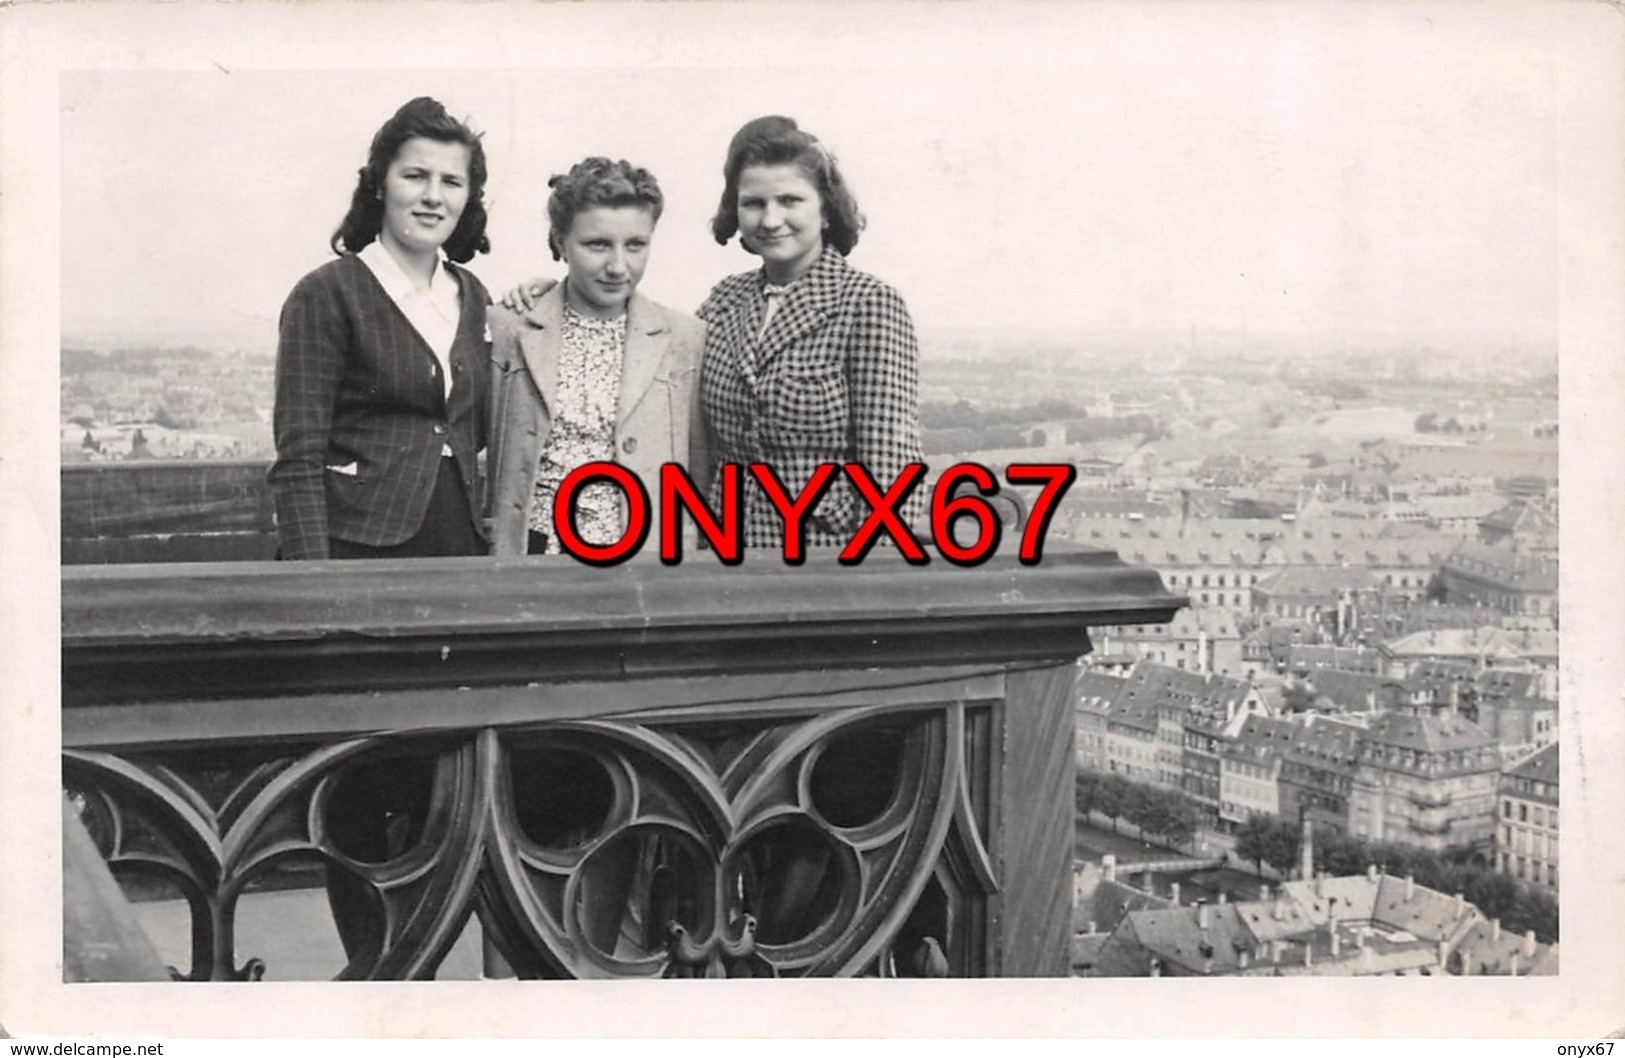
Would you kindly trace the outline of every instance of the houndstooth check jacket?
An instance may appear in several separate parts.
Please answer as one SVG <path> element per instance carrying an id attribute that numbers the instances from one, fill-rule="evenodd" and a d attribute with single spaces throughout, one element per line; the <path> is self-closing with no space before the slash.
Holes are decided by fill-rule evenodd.
<path id="1" fill-rule="evenodd" d="M 281 312 L 273 425 L 278 458 L 267 475 L 274 491 L 281 556 L 290 559 L 326 559 L 330 536 L 370 546 L 388 546 L 407 541 L 420 528 L 433 492 L 444 444 L 451 447 L 474 513 L 478 452 L 486 444 L 489 334 L 485 324 L 488 295 L 480 281 L 464 269 L 444 264 L 460 285 L 461 317 L 450 357 L 453 380 L 448 400 L 437 357 L 360 259 L 350 254 L 317 268 L 298 282 Z"/>
<path id="2" fill-rule="evenodd" d="M 918 347 L 910 314 L 898 293 L 879 279 L 852 268 L 840 253 L 827 246 L 810 271 L 792 286 L 759 340 L 757 336 L 765 306 L 762 271 L 732 275 L 715 286 L 697 314 L 708 325 L 700 386 L 713 466 L 709 477 L 712 504 L 718 505 L 717 463 L 770 463 L 793 500 L 821 463 L 861 462 L 884 492 L 906 463 L 923 461 L 919 426 Z M 841 474 L 807 519 L 808 546 L 843 546 L 869 513 L 869 506 Z M 745 477 L 745 542 L 752 547 L 781 546 L 783 521 L 747 471 Z M 907 507 L 900 509 L 906 521 L 916 522 L 925 498 L 918 489 Z"/>

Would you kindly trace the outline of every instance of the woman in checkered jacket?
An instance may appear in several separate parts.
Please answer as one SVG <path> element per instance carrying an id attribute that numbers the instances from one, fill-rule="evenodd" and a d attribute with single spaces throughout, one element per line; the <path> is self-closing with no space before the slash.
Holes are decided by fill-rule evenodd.
<path id="1" fill-rule="evenodd" d="M 851 267 L 846 261 L 865 222 L 830 150 L 788 117 L 770 116 L 749 121 L 732 138 L 724 167 L 725 185 L 711 231 L 723 245 L 737 233 L 745 250 L 761 258 L 760 269 L 730 276 L 716 285 L 696 315 L 708 324 L 700 387 L 714 463 L 770 464 L 791 499 L 799 494 L 821 463 L 860 463 L 884 491 L 908 464 L 923 462 L 919 422 L 917 341 L 910 314 L 900 295 L 883 281 Z M 837 476 L 807 519 L 808 546 L 843 546 L 866 518 L 869 508 L 843 476 Z M 783 521 L 761 488 L 747 475 L 745 531 L 747 546 L 780 546 L 784 538 Z M 902 512 L 908 521 L 919 521 L 919 494 Z"/>
<path id="2" fill-rule="evenodd" d="M 923 462 L 919 423 L 918 346 L 910 314 L 900 295 L 884 282 L 846 263 L 865 222 L 829 148 L 785 116 L 768 116 L 748 122 L 732 137 L 724 166 L 725 185 L 711 230 L 722 245 L 738 234 L 742 248 L 761 258 L 761 268 L 727 277 L 714 287 L 696 314 L 706 323 L 700 390 L 706 464 L 689 467 L 720 511 L 720 465 L 764 463 L 772 468 L 790 500 L 797 498 L 821 464 L 861 463 L 883 492 L 910 463 Z M 844 546 L 868 515 L 869 507 L 843 475 L 837 474 L 803 523 L 808 546 Z M 783 519 L 751 473 L 741 474 L 745 501 L 744 536 L 748 547 L 782 547 Z M 552 283 L 537 279 L 506 294 L 502 303 L 517 310 L 529 308 Z M 923 489 L 898 511 L 912 525 L 922 524 Z"/>

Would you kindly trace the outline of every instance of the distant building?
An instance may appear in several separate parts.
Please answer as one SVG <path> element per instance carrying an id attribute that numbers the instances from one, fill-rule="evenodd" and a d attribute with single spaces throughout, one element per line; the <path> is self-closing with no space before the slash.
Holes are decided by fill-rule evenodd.
<path id="1" fill-rule="evenodd" d="M 1318 833 L 1349 833 L 1349 799 L 1352 792 L 1362 726 L 1342 718 L 1311 715 L 1305 717 L 1285 755 L 1278 781 L 1282 818 L 1289 821 L 1310 820 Z"/>
<path id="2" fill-rule="evenodd" d="M 1524 551 L 1556 553 L 1558 544 L 1558 526 L 1556 518 L 1542 506 L 1526 498 L 1518 498 L 1488 514 L 1478 524 L 1478 536 L 1481 543 L 1490 546 L 1506 543 Z"/>
<path id="3" fill-rule="evenodd" d="M 1438 579 L 1443 601 L 1480 606 L 1507 614 L 1556 615 L 1558 605 L 1558 563 L 1554 558 L 1515 550 L 1504 543 L 1490 546 L 1465 547 L 1449 555 L 1439 568 Z"/>
<path id="4" fill-rule="evenodd" d="M 1234 738 L 1226 740 L 1220 747 L 1220 773 L 1219 818 L 1226 825 L 1239 826 L 1255 815 L 1278 817 L 1280 813 L 1279 774 L 1287 752 L 1293 740 L 1296 725 L 1289 721 L 1256 714 L 1245 717 Z"/>
<path id="5" fill-rule="evenodd" d="M 1349 796 L 1349 823 L 1354 835 L 1372 840 L 1397 842 L 1439 851 L 1458 848 L 1482 849 L 1488 855 L 1494 839 L 1495 798 L 1501 760 L 1494 740 L 1460 715 L 1417 713 L 1391 712 L 1375 717 L 1359 738 L 1355 770 Z"/>
<path id="6" fill-rule="evenodd" d="M 1275 618 L 1307 618 L 1319 622 L 1335 635 L 1352 626 L 1354 609 L 1374 604 L 1381 592 L 1380 582 L 1369 570 L 1359 567 L 1289 566 L 1264 577 L 1252 586 L 1252 608 L 1255 613 Z"/>
<path id="7" fill-rule="evenodd" d="M 1555 892 L 1559 884 L 1559 835 L 1560 747 L 1552 743 L 1506 771 L 1499 783 L 1500 805 L 1495 851 L 1496 870 L 1520 880 L 1546 886 Z"/>

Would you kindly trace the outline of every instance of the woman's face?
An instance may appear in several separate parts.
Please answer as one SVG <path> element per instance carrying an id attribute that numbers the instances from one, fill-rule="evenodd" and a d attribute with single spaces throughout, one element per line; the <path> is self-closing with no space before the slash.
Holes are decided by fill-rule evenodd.
<path id="1" fill-rule="evenodd" d="M 738 223 L 744 245 L 762 258 L 770 279 L 778 283 L 790 282 L 807 271 L 822 253 L 824 222 L 821 198 L 816 187 L 798 166 L 792 164 L 746 166 L 739 176 L 737 201 Z"/>
<path id="2" fill-rule="evenodd" d="M 398 250 L 414 256 L 437 251 L 454 232 L 468 200 L 470 153 L 467 145 L 418 137 L 405 141 L 386 171 L 382 196 L 384 208 L 381 238 Z"/>
<path id="3" fill-rule="evenodd" d="M 621 315 L 645 271 L 655 223 L 651 210 L 644 206 L 592 207 L 577 213 L 561 243 L 561 254 L 568 268 L 566 293 L 571 307 L 582 314 L 608 318 Z"/>

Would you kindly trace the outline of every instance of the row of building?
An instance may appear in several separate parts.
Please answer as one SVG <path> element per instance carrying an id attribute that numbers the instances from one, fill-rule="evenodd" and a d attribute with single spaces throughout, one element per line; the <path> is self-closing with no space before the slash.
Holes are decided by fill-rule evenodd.
<path id="1" fill-rule="evenodd" d="M 1536 696 L 1528 673 L 1456 671 L 1438 663 L 1420 667 L 1400 683 L 1337 669 L 1315 670 L 1322 682 L 1335 675 L 1370 691 L 1356 691 L 1363 708 L 1337 712 L 1275 709 L 1249 681 L 1141 661 L 1124 674 L 1087 668 L 1078 673 L 1076 712 L 1078 765 L 1090 771 L 1179 790 L 1197 807 L 1208 830 L 1230 832 L 1255 815 L 1311 823 L 1322 831 L 1436 850 L 1467 849 L 1517 878 L 1556 889 L 1558 882 L 1556 704 Z M 1373 697 L 1378 686 L 1390 695 L 1383 701 Z"/>

